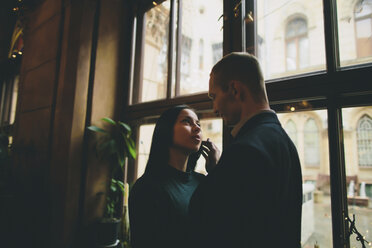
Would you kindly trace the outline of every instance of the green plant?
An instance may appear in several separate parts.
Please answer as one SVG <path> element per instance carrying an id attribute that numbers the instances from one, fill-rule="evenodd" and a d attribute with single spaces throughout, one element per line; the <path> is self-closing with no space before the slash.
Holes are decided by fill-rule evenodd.
<path id="1" fill-rule="evenodd" d="M 110 178 L 108 188 L 106 208 L 104 217 L 109 218 L 118 218 L 122 215 L 117 211 L 121 210 L 120 205 L 124 191 L 124 184 L 122 180 L 126 158 L 136 158 L 136 153 L 135 144 L 131 136 L 132 132 L 130 126 L 120 121 L 115 121 L 107 117 L 101 119 L 109 126 L 105 129 L 95 126 L 89 126 L 88 129 L 96 133 L 101 134 L 96 144 L 96 150 L 98 158 L 108 161 L 110 168 Z"/>

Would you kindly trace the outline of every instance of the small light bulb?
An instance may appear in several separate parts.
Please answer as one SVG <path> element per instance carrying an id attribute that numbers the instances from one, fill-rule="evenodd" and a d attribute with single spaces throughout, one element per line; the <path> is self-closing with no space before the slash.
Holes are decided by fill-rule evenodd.
<path id="1" fill-rule="evenodd" d="M 154 6 L 157 6 L 157 3 L 154 1 L 152 2 Z"/>
<path id="2" fill-rule="evenodd" d="M 11 56 L 14 58 L 16 58 L 16 55 L 14 54 Z"/>
<path id="3" fill-rule="evenodd" d="M 291 106 L 293 107 L 290 107 L 290 111 L 294 112 L 295 111 L 295 107 Z"/>
<path id="4" fill-rule="evenodd" d="M 22 52 L 20 51 L 17 53 L 20 55 L 22 55 Z"/>

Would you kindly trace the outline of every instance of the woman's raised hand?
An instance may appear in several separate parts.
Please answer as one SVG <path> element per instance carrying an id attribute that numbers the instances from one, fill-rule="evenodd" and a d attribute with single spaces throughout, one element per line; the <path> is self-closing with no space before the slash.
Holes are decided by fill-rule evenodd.
<path id="1" fill-rule="evenodd" d="M 212 171 L 215 167 L 217 164 L 220 157 L 220 151 L 214 143 L 210 141 L 209 137 L 206 141 L 202 141 L 201 148 L 201 153 L 204 158 L 205 158 L 206 162 L 206 169 L 208 173 Z"/>

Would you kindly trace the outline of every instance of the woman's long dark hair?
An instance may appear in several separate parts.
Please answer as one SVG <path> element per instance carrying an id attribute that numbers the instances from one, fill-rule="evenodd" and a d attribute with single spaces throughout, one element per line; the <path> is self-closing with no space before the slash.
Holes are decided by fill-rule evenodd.
<path id="1" fill-rule="evenodd" d="M 149 157 L 145 170 L 145 174 L 156 174 L 161 173 L 168 166 L 169 154 L 169 148 L 173 143 L 173 134 L 174 126 L 180 112 L 184 109 L 192 109 L 187 105 L 178 105 L 169 109 L 162 113 L 158 120 L 157 120 L 152 139 Z M 200 155 L 199 153 L 195 153 L 189 156 L 188 165 L 188 170 L 193 170 Z"/>

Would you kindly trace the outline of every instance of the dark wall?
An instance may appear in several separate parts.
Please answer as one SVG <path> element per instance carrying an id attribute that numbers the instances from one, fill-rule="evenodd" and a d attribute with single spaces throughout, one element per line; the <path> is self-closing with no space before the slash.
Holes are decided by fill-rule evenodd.
<path id="1" fill-rule="evenodd" d="M 8 247 L 89 247 L 91 236 L 88 229 L 96 218 L 102 215 L 105 200 L 100 193 L 106 191 L 107 170 L 96 158 L 93 149 L 92 138 L 86 131 L 86 126 L 93 124 L 101 125 L 100 119 L 104 117 L 119 118 L 126 93 L 124 89 L 128 78 L 130 38 L 130 7 L 126 1 L 115 0 L 46 0 L 27 13 L 26 29 L 24 37 L 25 45 L 22 61 L 16 119 L 14 127 L 14 169 L 15 201 L 13 209 L 14 221 L 11 228 L 17 241 Z"/>

